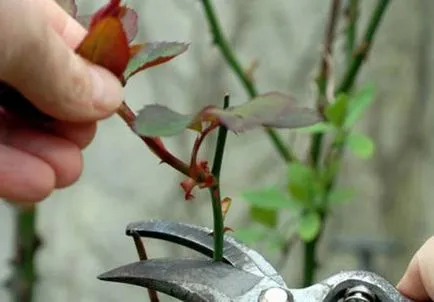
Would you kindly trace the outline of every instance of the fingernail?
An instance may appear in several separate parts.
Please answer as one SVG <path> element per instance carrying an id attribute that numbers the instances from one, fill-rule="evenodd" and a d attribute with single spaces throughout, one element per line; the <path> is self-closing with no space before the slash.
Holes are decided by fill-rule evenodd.
<path id="1" fill-rule="evenodd" d="M 99 66 L 91 66 L 90 71 L 93 84 L 93 99 L 95 107 L 100 110 L 106 112 L 111 112 L 117 109 L 120 105 L 123 99 L 124 99 L 123 88 L 119 80 L 111 73 L 105 69 Z"/>

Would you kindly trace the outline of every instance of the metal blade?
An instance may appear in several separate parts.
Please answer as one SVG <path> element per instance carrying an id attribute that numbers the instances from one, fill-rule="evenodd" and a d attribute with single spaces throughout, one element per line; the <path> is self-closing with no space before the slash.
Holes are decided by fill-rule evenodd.
<path id="1" fill-rule="evenodd" d="M 99 276 L 100 280 L 124 283 L 145 287 L 164 293 L 184 301 L 200 302 L 211 301 L 255 301 L 260 293 L 260 289 L 255 287 L 261 282 L 261 278 L 244 271 L 236 269 L 228 264 L 222 263 L 216 263 L 208 260 L 178 259 L 161 259 L 161 258 L 132 263 L 109 271 Z M 247 296 L 249 299 L 245 300 Z"/>
<path id="2" fill-rule="evenodd" d="M 207 256 L 212 258 L 213 250 L 213 238 L 211 234 L 212 230 L 207 228 L 176 222 L 171 222 L 159 220 L 152 220 L 148 221 L 131 223 L 127 226 L 126 233 L 129 236 L 136 234 L 142 237 L 154 238 L 172 242 L 190 248 Z M 272 279 L 283 287 L 286 287 L 285 283 L 282 278 L 278 273 L 260 254 L 229 236 L 225 234 L 224 245 L 224 251 L 223 256 L 225 262 L 239 269 L 261 277 L 266 276 Z"/>

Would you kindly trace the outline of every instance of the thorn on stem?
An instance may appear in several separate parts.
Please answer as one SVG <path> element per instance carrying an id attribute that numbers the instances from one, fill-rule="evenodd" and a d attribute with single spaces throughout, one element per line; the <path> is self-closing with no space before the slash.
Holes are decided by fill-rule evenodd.
<path id="1" fill-rule="evenodd" d="M 254 75 L 254 74 L 257 69 L 259 65 L 259 63 L 258 59 L 254 59 L 250 64 L 246 70 L 245 73 L 246 77 L 252 82 L 255 82 Z"/>
<path id="2" fill-rule="evenodd" d="M 368 42 L 364 41 L 355 52 L 355 56 L 361 56 L 362 60 L 367 60 L 368 56 L 369 46 L 370 46 Z"/>
<path id="3" fill-rule="evenodd" d="M 224 233 L 229 232 L 234 232 L 234 231 L 231 227 L 227 227 L 225 226 L 223 230 Z M 209 233 L 208 236 L 214 236 L 214 231 L 213 231 Z"/>

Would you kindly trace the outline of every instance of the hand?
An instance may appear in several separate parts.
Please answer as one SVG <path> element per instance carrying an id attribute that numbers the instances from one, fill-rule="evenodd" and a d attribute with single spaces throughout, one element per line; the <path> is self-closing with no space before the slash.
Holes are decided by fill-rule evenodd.
<path id="1" fill-rule="evenodd" d="M 55 122 L 51 123 L 49 131 L 21 124 L 12 126 L 0 117 L 0 198 L 21 202 L 35 202 L 44 199 L 56 188 L 68 186 L 77 180 L 82 170 L 82 159 L 81 150 L 89 144 L 96 132 L 96 121 L 110 116 L 122 102 L 122 85 L 109 71 L 89 63 L 74 53 L 75 49 L 86 34 L 86 30 L 82 27 L 52 0 L 0 0 L 0 80 L 10 84 L 29 100 L 41 111 L 55 118 Z"/>
<path id="2" fill-rule="evenodd" d="M 429 299 L 434 300 L 434 237 L 431 237 L 416 253 L 410 263 L 404 275 L 398 284 L 397 287 L 400 292 L 407 297 L 416 301 L 429 301 Z"/>

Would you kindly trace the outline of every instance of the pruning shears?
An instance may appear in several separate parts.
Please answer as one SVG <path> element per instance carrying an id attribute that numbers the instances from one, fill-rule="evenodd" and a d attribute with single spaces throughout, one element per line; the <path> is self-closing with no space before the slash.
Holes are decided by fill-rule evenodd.
<path id="1" fill-rule="evenodd" d="M 170 222 L 158 220 L 130 223 L 126 229 L 126 235 L 138 238 L 151 238 L 160 239 L 187 247 L 200 253 L 204 258 L 187 259 L 159 258 L 139 261 L 119 267 L 102 274 L 98 278 L 105 281 L 118 282 L 140 286 L 170 295 L 182 301 L 201 302 L 217 301 L 222 302 L 245 302 L 249 301 L 270 302 L 315 302 L 322 301 L 333 302 L 412 302 L 403 296 L 387 281 L 375 273 L 364 271 L 343 271 L 307 288 L 288 288 L 283 279 L 273 267 L 261 255 L 230 236 L 225 235 L 223 261 L 219 262 L 212 261 L 213 243 L 212 231 L 207 228 L 176 222 Z"/>

